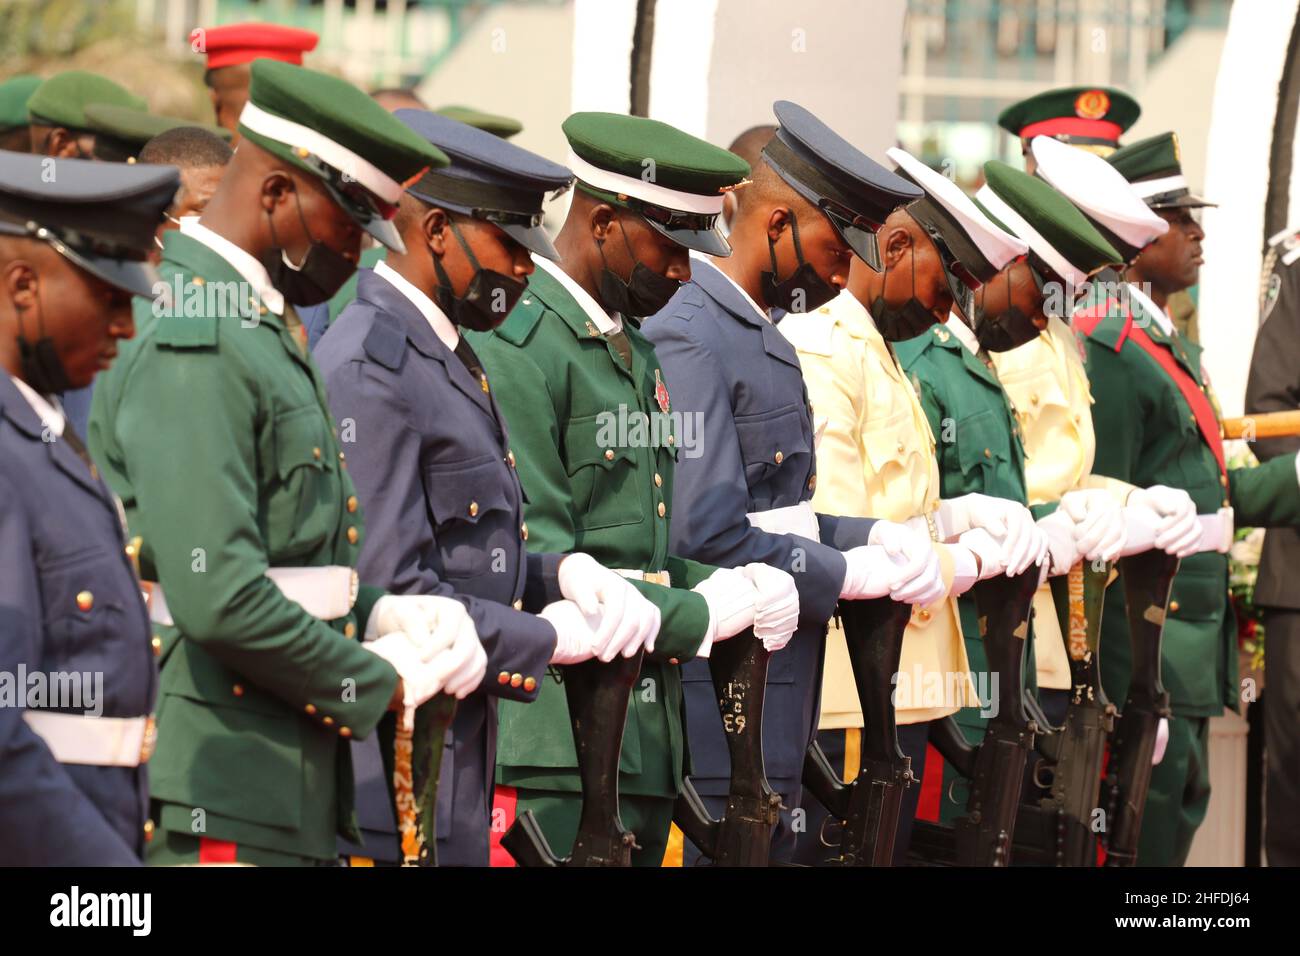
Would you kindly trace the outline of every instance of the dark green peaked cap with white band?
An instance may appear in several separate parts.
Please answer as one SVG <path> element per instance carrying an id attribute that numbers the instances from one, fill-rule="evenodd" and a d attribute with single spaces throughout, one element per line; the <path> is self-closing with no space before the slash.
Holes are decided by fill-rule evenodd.
<path id="1" fill-rule="evenodd" d="M 1193 208 L 1217 205 L 1191 193 L 1181 166 L 1181 154 L 1177 134 L 1166 132 L 1124 146 L 1107 157 L 1107 161 L 1127 179 L 1137 194 L 1152 209 L 1187 207 Z"/>

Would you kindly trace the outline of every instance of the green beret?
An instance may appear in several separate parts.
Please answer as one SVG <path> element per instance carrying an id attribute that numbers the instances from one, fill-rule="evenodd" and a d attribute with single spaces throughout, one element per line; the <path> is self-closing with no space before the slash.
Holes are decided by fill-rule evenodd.
<path id="1" fill-rule="evenodd" d="M 143 110 L 147 109 L 147 103 L 110 79 L 87 71 L 74 70 L 54 75 L 42 82 L 32 94 L 27 104 L 30 121 L 38 124 L 78 130 L 89 129 L 84 107 L 92 103 L 108 104 Z"/>
<path id="2" fill-rule="evenodd" d="M 229 130 L 174 117 L 158 115 L 142 110 L 108 104 L 93 103 L 85 107 L 87 128 L 96 134 L 95 158 L 113 161 L 133 161 L 145 144 L 160 133 L 179 127 L 198 127 L 219 136 L 228 142 L 233 137 Z"/>
<path id="3" fill-rule="evenodd" d="M 999 161 L 993 160 L 984 165 L 986 183 L 975 196 L 980 207 L 1005 228 L 1029 245 L 1031 258 L 1048 267 L 1060 278 L 1078 287 L 1091 275 L 1105 266 L 1122 263 L 1123 257 L 1067 198 L 1045 182 Z"/>
<path id="4" fill-rule="evenodd" d="M 570 116 L 561 126 L 570 146 L 578 158 L 598 170 L 689 195 L 721 198 L 722 194 L 745 178 L 750 172 L 750 166 L 738 156 L 667 124 L 647 118 L 603 112 L 580 112 Z M 573 170 L 581 181 L 589 181 L 580 168 Z M 600 182 L 591 184 L 604 189 Z"/>
<path id="5" fill-rule="evenodd" d="M 522 123 L 513 118 L 490 113 L 463 106 L 449 105 L 438 108 L 434 112 L 478 129 L 483 130 L 504 139 L 508 139 L 522 131 Z"/>
<path id="6" fill-rule="evenodd" d="M 404 188 L 431 167 L 446 167 L 450 162 L 446 154 L 405 125 L 358 88 L 342 79 L 288 63 L 263 58 L 252 61 L 249 100 L 239 119 L 239 133 L 255 145 L 322 179 L 337 202 L 365 229 L 392 249 L 405 250 L 391 220 Z"/>
<path id="7" fill-rule="evenodd" d="M 1191 193 L 1181 167 L 1181 155 L 1177 135 L 1171 131 L 1128 144 L 1107 157 L 1107 161 L 1118 170 L 1131 185 L 1136 193 L 1153 209 L 1183 207 L 1199 207 L 1215 205 Z"/>
<path id="8" fill-rule="evenodd" d="M 1140 106 L 1132 97 L 1120 90 L 1107 87 L 1076 86 L 1049 90 L 1009 106 L 998 116 L 998 124 L 1008 132 L 1023 139 L 1030 139 L 1039 135 L 1049 136 L 1070 144 L 1116 148 L 1121 134 L 1135 123 L 1140 114 Z"/>
<path id="9" fill-rule="evenodd" d="M 36 75 L 24 74 L 9 79 L 0 84 L 0 131 L 5 131 L 29 125 L 27 104 L 32 94 L 42 83 L 42 79 Z"/>

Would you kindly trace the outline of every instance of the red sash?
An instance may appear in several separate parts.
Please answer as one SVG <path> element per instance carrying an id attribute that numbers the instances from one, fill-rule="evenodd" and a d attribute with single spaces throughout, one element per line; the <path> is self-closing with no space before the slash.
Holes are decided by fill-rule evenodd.
<path id="1" fill-rule="evenodd" d="M 1131 340 L 1148 354 L 1170 377 L 1192 410 L 1201 433 L 1215 458 L 1222 476 L 1226 478 L 1227 474 L 1219 420 L 1211 402 L 1196 381 L 1175 359 L 1170 349 L 1159 346 L 1150 338 L 1145 330 L 1134 324 L 1129 333 Z"/>

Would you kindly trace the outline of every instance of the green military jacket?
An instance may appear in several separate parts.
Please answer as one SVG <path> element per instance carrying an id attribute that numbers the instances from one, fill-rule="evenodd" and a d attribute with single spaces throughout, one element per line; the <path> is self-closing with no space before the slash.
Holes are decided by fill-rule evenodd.
<path id="1" fill-rule="evenodd" d="M 158 826 L 170 830 L 322 859 L 335 857 L 337 833 L 356 840 L 348 738 L 368 735 L 384 713 L 398 678 L 390 665 L 361 647 L 357 638 L 380 591 L 362 585 L 352 614 L 327 623 L 310 616 L 263 575 L 268 566 L 354 565 L 361 545 L 362 516 L 329 415 L 321 376 L 283 320 L 255 303 L 239 317 L 250 287 L 224 258 L 192 237 L 171 231 L 166 237 L 161 279 L 171 290 L 182 289 L 183 302 L 158 317 L 148 301 L 137 304 L 138 332 L 111 369 L 97 379 L 89 431 L 89 445 L 125 509 L 131 533 L 142 537 L 141 576 L 161 583 L 176 626 L 156 628 L 155 648 L 161 667 L 157 749 L 150 763 L 151 796 L 163 804 Z"/>
<path id="2" fill-rule="evenodd" d="M 632 347 L 631 370 L 566 289 L 540 266 L 510 317 L 493 333 L 466 335 L 483 362 L 509 427 L 523 489 L 530 548 L 545 552 L 586 552 L 609 568 L 670 572 L 672 587 L 633 582 L 659 608 L 663 619 L 653 654 L 646 657 L 629 706 L 620 762 L 620 793 L 673 798 L 680 788 L 686 760 L 680 663 L 693 658 L 708 630 L 708 608 L 702 597 L 688 590 L 717 569 L 668 554 L 674 464 L 679 450 L 667 392 L 653 347 L 631 324 L 623 326 Z M 569 791 L 579 790 L 575 753 L 564 690 L 548 677 L 532 705 L 501 701 L 497 781 L 512 786 Z"/>
<path id="3" fill-rule="evenodd" d="M 1230 504 L 1237 525 L 1262 527 L 1300 524 L 1300 492 L 1292 456 L 1274 460 L 1255 468 L 1229 469 L 1225 478 L 1185 399 L 1167 373 L 1131 337 L 1133 323 L 1139 321 L 1158 348 L 1166 349 L 1204 392 L 1210 390 L 1201 370 L 1201 347 L 1179 336 L 1167 336 L 1135 299 L 1130 299 L 1131 312 L 1112 299 L 1109 306 L 1086 300 L 1074 322 L 1085 335 L 1086 363 L 1094 397 L 1093 418 L 1098 440 L 1093 472 L 1144 487 L 1159 484 L 1186 490 L 1202 515 Z M 1174 582 L 1163 634 L 1162 675 L 1175 714 L 1185 717 L 1210 717 L 1238 704 L 1236 626 L 1228 596 L 1228 558 L 1223 553 L 1207 552 L 1184 558 Z M 1132 663 L 1122 587 L 1108 587 L 1103 614 L 1101 654 L 1102 681 L 1108 697 L 1121 705 L 1126 695 Z"/>

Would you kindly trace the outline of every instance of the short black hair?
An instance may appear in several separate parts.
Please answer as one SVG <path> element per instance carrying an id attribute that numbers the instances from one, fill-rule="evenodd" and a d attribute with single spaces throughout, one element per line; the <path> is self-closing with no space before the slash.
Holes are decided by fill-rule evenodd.
<path id="1" fill-rule="evenodd" d="M 148 141 L 138 155 L 138 162 L 173 165 L 184 168 L 198 168 L 227 165 L 233 155 L 231 147 L 218 135 L 200 127 L 181 126 L 164 131 Z"/>

